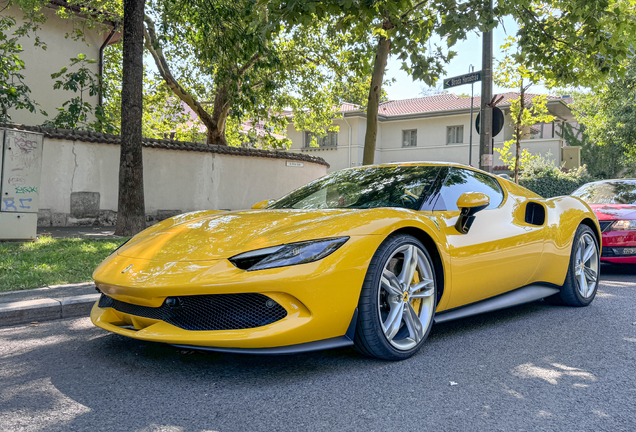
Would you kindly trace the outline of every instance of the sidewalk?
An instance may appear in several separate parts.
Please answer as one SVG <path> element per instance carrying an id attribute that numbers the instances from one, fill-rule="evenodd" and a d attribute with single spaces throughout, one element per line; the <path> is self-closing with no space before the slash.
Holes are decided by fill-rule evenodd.
<path id="1" fill-rule="evenodd" d="M 0 327 L 52 320 L 56 319 L 81 316 L 88 316 L 93 305 L 99 296 L 92 281 L 87 283 L 68 284 L 0 293 Z M 114 227 L 38 227 L 37 236 L 48 235 L 55 238 L 81 238 L 100 239 L 121 238 L 114 235 Z"/>
<path id="2" fill-rule="evenodd" d="M 94 303 L 99 298 L 94 283 L 84 283 L 60 285 L 12 292 L 0 293 L 0 327 L 51 320 L 55 319 L 82 316 L 88 316 Z"/>

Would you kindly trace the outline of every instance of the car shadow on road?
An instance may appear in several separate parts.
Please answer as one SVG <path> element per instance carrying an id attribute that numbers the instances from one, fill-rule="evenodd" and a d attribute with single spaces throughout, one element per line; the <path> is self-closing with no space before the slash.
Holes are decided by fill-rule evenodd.
<path id="1" fill-rule="evenodd" d="M 605 279 L 605 277 L 609 276 L 636 275 L 636 264 L 601 264 L 601 280 Z"/>

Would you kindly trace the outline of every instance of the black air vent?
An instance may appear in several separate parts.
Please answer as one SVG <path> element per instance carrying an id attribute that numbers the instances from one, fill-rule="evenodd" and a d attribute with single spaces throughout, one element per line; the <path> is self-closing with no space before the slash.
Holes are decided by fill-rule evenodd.
<path id="1" fill-rule="evenodd" d="M 230 330 L 260 327 L 280 320 L 286 317 L 287 311 L 279 304 L 265 295 L 254 293 L 228 294 L 189 296 L 170 297 L 159 307 L 153 307 L 141 306 L 116 300 L 103 294 L 98 303 L 99 308 L 112 308 L 120 312 L 131 315 L 163 321 L 186 330 Z"/>
<path id="2" fill-rule="evenodd" d="M 532 202 L 528 202 L 526 206 L 525 221 L 526 223 L 539 226 L 543 225 L 545 222 L 545 208 L 540 204 Z"/>

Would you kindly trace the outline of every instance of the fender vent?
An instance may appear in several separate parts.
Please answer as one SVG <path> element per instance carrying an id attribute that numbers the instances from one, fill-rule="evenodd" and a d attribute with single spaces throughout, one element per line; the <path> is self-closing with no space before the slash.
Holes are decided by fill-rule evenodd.
<path id="1" fill-rule="evenodd" d="M 539 226 L 543 225 L 545 222 L 545 208 L 540 204 L 532 202 L 528 202 L 526 206 L 525 221 L 526 223 Z"/>
<path id="2" fill-rule="evenodd" d="M 252 328 L 264 326 L 280 320 L 286 317 L 287 311 L 279 304 L 265 295 L 253 293 L 245 294 L 227 294 L 192 296 L 170 297 L 159 307 L 149 307 L 123 302 L 102 294 L 98 304 L 99 308 L 110 308 L 126 314 L 163 321 L 186 330 L 202 331 L 219 330 L 231 330 Z"/>

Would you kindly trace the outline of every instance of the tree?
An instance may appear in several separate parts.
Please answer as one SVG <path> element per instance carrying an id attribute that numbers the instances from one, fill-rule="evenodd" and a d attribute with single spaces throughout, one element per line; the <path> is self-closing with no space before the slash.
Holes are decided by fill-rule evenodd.
<path id="1" fill-rule="evenodd" d="M 18 43 L 18 37 L 14 35 L 20 30 L 11 30 L 17 25 L 13 18 L 6 16 L 0 16 L 0 122 L 11 122 L 11 116 L 9 112 L 12 109 L 25 109 L 32 112 L 36 110 L 37 104 L 30 96 L 31 91 L 28 86 L 24 83 L 24 76 L 22 72 L 25 68 L 24 61 L 20 59 L 19 55 L 23 50 L 22 46 Z M 12 35 L 7 34 L 12 31 Z"/>
<path id="2" fill-rule="evenodd" d="M 582 92 L 570 92 L 573 99 L 571 106 L 576 119 L 580 123 L 582 131 L 579 144 L 582 148 L 582 159 L 588 164 L 590 173 L 596 177 L 603 178 L 612 178 L 617 176 L 633 174 L 636 163 L 636 123 L 633 116 L 636 111 L 636 58 L 632 57 L 625 65 L 625 75 L 610 79 L 605 84 L 590 91 Z M 570 136 L 570 130 L 566 129 L 563 133 Z"/>
<path id="3" fill-rule="evenodd" d="M 590 85 L 620 72 L 623 60 L 630 55 L 633 37 L 636 32 L 636 4 L 630 0 L 623 0 L 591 2 L 587 0 L 517 0 L 502 2 L 495 6 L 492 21 L 482 1 L 459 2 L 447 0 L 426 1 L 390 0 L 367 1 L 359 0 L 330 0 L 319 2 L 307 2 L 299 0 L 268 0 L 271 9 L 284 16 L 289 21 L 302 23 L 312 19 L 330 15 L 338 17 L 342 28 L 351 29 L 358 39 L 365 35 L 376 40 L 376 52 L 371 85 L 369 90 L 367 128 L 363 164 L 373 163 L 377 130 L 377 107 L 388 55 L 393 55 L 402 61 L 402 67 L 415 79 L 419 79 L 432 86 L 443 71 L 443 65 L 455 54 L 451 51 L 444 52 L 437 46 L 437 52 L 426 52 L 424 47 L 434 33 L 440 35 L 450 48 L 456 40 L 465 38 L 469 32 L 477 29 L 481 31 L 493 28 L 504 16 L 512 16 L 519 26 L 518 41 L 521 50 L 526 53 L 527 64 L 532 65 L 544 77 L 564 85 L 575 83 Z"/>
<path id="4" fill-rule="evenodd" d="M 136 234 L 145 229 L 145 208 L 143 178 L 142 139 L 143 81 L 144 0 L 124 0 L 123 45 L 123 62 L 121 121 L 121 151 L 120 155 L 118 212 L 115 233 L 121 236 L 130 236 Z"/>
<path id="5" fill-rule="evenodd" d="M 285 134 L 289 118 L 285 114 L 286 109 L 292 109 L 291 119 L 299 130 L 308 130 L 319 135 L 325 134 L 338 110 L 345 87 L 359 78 L 347 67 L 353 62 L 364 62 L 364 43 L 354 50 L 343 50 L 346 35 L 335 32 L 332 23 L 322 20 L 313 20 L 303 26 L 283 26 L 279 21 L 271 30 L 267 5 L 258 4 L 250 0 L 209 2 L 205 0 L 169 0 L 155 6 L 154 13 L 146 15 L 146 46 L 153 58 L 160 74 L 174 94 L 191 108 L 208 130 L 207 141 L 212 144 L 227 145 L 226 125 L 230 124 L 235 127 L 247 120 L 253 125 L 265 123 L 266 137 L 262 138 L 272 147 L 281 146 L 282 142 L 274 138 L 275 133 Z M 184 72 L 179 66 L 184 61 L 194 66 Z M 228 123 L 230 116 L 234 121 Z"/>
<path id="6" fill-rule="evenodd" d="M 503 60 L 499 62 L 494 78 L 495 83 L 504 87 L 519 89 L 519 97 L 511 101 L 511 116 L 514 122 L 513 139 L 505 142 L 502 149 L 494 149 L 501 155 L 502 159 L 514 173 L 514 182 L 519 184 L 519 172 L 523 164 L 529 161 L 532 157 L 526 149 L 521 150 L 521 138 L 528 131 L 530 127 L 538 123 L 547 123 L 554 120 L 554 116 L 550 115 L 547 106 L 547 95 L 536 95 L 529 101 L 526 96 L 528 91 L 533 84 L 539 83 L 542 79 L 541 75 L 531 67 L 527 66 L 523 52 L 519 51 L 513 52 L 517 45 L 515 38 L 510 37 L 502 47 L 505 56 Z M 516 151 L 513 159 L 510 149 L 514 143 Z M 549 86 L 550 82 L 543 82 Z"/>

